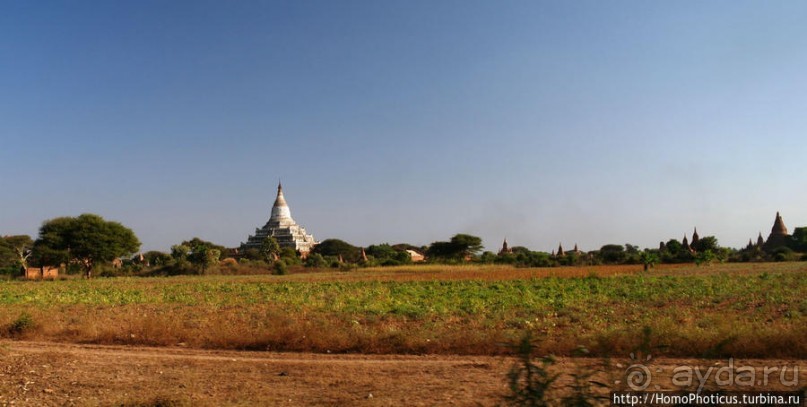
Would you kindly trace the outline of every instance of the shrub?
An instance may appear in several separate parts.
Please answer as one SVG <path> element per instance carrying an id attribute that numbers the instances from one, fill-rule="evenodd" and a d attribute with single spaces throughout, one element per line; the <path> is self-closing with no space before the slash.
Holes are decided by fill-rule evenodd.
<path id="1" fill-rule="evenodd" d="M 402 264 L 398 261 L 394 259 L 385 259 L 381 264 L 381 266 L 398 266 Z"/>
<path id="2" fill-rule="evenodd" d="M 4 330 L 7 335 L 11 337 L 19 337 L 36 329 L 37 325 L 31 315 L 24 311 L 18 318 L 6 326 Z"/>
<path id="3" fill-rule="evenodd" d="M 305 262 L 305 267 L 310 268 L 323 268 L 328 265 L 326 261 L 323 256 L 317 253 L 313 253 L 308 256 Z"/>
<path id="4" fill-rule="evenodd" d="M 274 265 L 273 273 L 271 274 L 278 275 L 283 275 L 287 274 L 287 266 L 285 262 L 281 260 L 282 261 L 277 261 Z"/>

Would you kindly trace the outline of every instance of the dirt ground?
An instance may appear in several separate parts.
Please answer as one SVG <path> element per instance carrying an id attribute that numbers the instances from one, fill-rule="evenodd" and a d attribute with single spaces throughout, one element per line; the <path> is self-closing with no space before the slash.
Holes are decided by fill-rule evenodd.
<path id="1" fill-rule="evenodd" d="M 510 363 L 501 358 L 483 357 L 335 355 L 191 350 L 179 348 L 155 348 L 58 344 L 51 343 L 6 341 L 0 344 L 0 405 L 74 405 L 79 406 L 140 405 L 251 405 L 455 405 L 494 404 L 505 389 L 504 378 Z"/>
<path id="2" fill-rule="evenodd" d="M 31 406 L 154 406 L 177 405 L 209 406 L 232 405 L 350 405 L 369 406 L 496 405 L 507 391 L 506 376 L 513 360 L 501 357 L 470 356 L 336 355 L 321 354 L 215 351 L 189 349 L 83 345 L 36 342 L 4 341 L 0 343 L 0 405 Z M 728 361 L 668 360 L 646 362 L 654 373 L 654 387 L 667 388 L 673 367 L 696 364 L 704 368 L 726 366 Z M 801 389 L 807 382 L 805 361 L 737 360 L 733 366 L 752 366 L 759 371 L 765 366 L 797 366 L 800 370 L 797 379 Z M 558 371 L 571 372 L 591 359 L 566 359 L 558 360 Z M 629 365 L 620 363 L 613 366 L 618 376 Z M 784 389 L 774 382 L 765 389 Z"/>

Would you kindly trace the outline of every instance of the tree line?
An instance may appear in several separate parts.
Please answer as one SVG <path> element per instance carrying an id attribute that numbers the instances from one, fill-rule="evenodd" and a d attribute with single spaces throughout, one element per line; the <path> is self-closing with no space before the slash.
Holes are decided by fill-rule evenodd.
<path id="1" fill-rule="evenodd" d="M 360 248 L 340 239 L 325 239 L 304 256 L 290 247 L 282 247 L 270 236 L 257 248 L 229 248 L 195 237 L 171 246 L 169 252 L 153 251 L 137 254 L 141 244 L 132 230 L 117 222 L 106 220 L 96 214 L 83 214 L 76 217 L 60 217 L 43 222 L 36 240 L 24 235 L 0 237 L 0 273 L 14 275 L 29 267 L 64 266 L 68 271 L 90 277 L 98 270 L 105 274 L 140 273 L 144 275 L 201 274 L 222 268 L 237 269 L 252 269 L 256 272 L 264 272 L 268 269 L 277 274 L 285 274 L 289 267 L 328 268 L 348 269 L 360 267 L 405 265 L 412 263 L 411 251 L 424 255 L 427 263 L 454 264 L 463 263 L 508 264 L 520 267 L 539 267 L 620 264 L 643 264 L 647 269 L 659 263 L 689 263 L 706 264 L 715 262 L 780 261 L 807 260 L 807 227 L 797 227 L 792 235 L 780 247 L 767 247 L 761 244 L 751 244 L 739 250 L 719 246 L 716 236 L 708 236 L 698 239 L 691 244 L 673 239 L 661 243 L 657 249 L 643 249 L 631 244 L 606 244 L 596 250 L 585 252 L 576 250 L 554 253 L 534 251 L 522 246 L 516 246 L 499 252 L 485 251 L 481 237 L 458 233 L 446 241 L 437 241 L 423 247 L 404 243 L 395 244 L 383 243 Z"/>

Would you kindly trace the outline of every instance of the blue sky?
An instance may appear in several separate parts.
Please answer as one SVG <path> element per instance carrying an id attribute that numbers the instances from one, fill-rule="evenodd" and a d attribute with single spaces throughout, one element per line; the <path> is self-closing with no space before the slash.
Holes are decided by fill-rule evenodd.
<path id="1" fill-rule="evenodd" d="M 0 6 L 0 234 L 35 234 L 44 219 L 91 212 L 130 226 L 148 249 L 167 250 L 170 245 L 195 236 L 234 247 L 268 219 L 278 179 L 282 179 L 293 217 L 319 239 L 337 237 L 358 245 L 384 242 L 426 244 L 461 232 L 478 235 L 494 250 L 506 235 L 511 244 L 549 252 L 560 243 L 590 251 L 608 243 L 633 243 L 648 248 L 697 228 L 701 235 L 715 235 L 724 246 L 740 247 L 761 231 L 766 237 L 778 210 L 790 229 L 807 223 L 807 3 L 799 1 L 647 2 L 643 1 L 461 1 L 119 1 L 11 1 Z"/>

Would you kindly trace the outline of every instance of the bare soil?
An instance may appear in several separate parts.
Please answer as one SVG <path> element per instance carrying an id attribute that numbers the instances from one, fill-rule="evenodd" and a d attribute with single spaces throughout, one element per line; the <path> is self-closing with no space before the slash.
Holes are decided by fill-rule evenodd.
<path id="1" fill-rule="evenodd" d="M 5 341 L 0 344 L 0 405 L 37 406 L 100 406 L 117 405 L 146 406 L 169 405 L 217 406 L 224 405 L 459 405 L 494 404 L 505 390 L 504 377 L 509 366 L 505 359 L 490 357 L 414 356 L 374 356 L 193 350 L 180 348 L 154 348 Z"/>
<path id="2" fill-rule="evenodd" d="M 497 405 L 507 391 L 506 375 L 513 362 L 511 358 L 480 356 L 343 355 L 299 353 L 248 352 L 191 349 L 87 345 L 16 341 L 2 341 L 0 345 L 0 405 L 31 406 L 211 406 L 300 405 L 421 406 L 444 405 Z M 727 366 L 729 360 L 663 359 L 646 362 L 654 373 L 652 389 L 669 390 L 672 369 L 682 366 L 697 366 L 702 370 Z M 768 385 L 755 387 L 762 390 L 797 390 L 807 384 L 807 363 L 797 360 L 734 360 L 733 367 L 750 366 L 758 371 L 771 366 L 799 367 L 797 388 L 783 387 L 774 376 Z M 591 359 L 561 358 L 555 366 L 558 373 L 572 373 L 585 366 L 591 366 L 601 361 Z M 598 380 L 612 383 L 616 389 L 630 361 L 612 362 L 611 373 L 598 375 Z M 569 385 L 568 374 L 561 379 L 561 385 Z"/>

